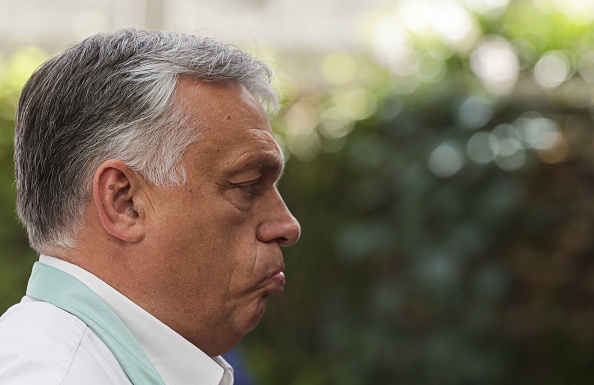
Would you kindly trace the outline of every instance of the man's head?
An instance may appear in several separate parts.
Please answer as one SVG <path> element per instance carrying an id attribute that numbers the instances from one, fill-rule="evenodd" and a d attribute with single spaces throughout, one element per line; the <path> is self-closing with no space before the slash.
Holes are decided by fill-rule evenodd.
<path id="1" fill-rule="evenodd" d="M 209 82 L 230 80 L 242 84 L 269 109 L 277 106 L 277 92 L 270 86 L 271 72 L 265 64 L 233 46 L 221 43 L 209 38 L 161 32 L 127 29 L 115 33 L 95 35 L 45 63 L 32 77 L 23 90 L 16 117 L 15 156 L 18 197 L 18 214 L 27 228 L 31 246 L 39 251 L 56 246 L 70 246 L 74 245 L 84 205 L 90 199 L 92 175 L 99 164 L 110 158 L 120 159 L 152 182 L 160 186 L 177 186 L 185 181 L 184 171 L 179 162 L 186 147 L 198 138 L 174 102 L 174 92 L 180 75 L 188 75 Z"/>
<path id="2" fill-rule="evenodd" d="M 270 72 L 265 65 L 237 49 L 208 39 L 157 32 L 127 30 L 113 34 L 94 36 L 42 66 L 27 84 L 20 101 L 15 140 L 19 213 L 28 230 L 32 245 L 39 250 L 70 261 L 94 273 L 211 356 L 221 354 L 233 347 L 263 317 L 266 296 L 283 291 L 284 267 L 280 246 L 294 244 L 300 235 L 299 224 L 285 206 L 276 186 L 284 165 L 283 154 L 270 129 L 264 106 L 276 106 L 276 95 L 270 86 Z"/>

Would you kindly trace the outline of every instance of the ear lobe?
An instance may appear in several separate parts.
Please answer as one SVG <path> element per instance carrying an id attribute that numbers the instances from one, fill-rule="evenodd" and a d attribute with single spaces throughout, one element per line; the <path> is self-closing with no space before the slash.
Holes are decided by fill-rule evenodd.
<path id="1" fill-rule="evenodd" d="M 144 238 L 145 230 L 143 210 L 140 206 L 139 192 L 141 188 L 137 182 L 136 173 L 120 160 L 116 159 L 111 159 L 98 166 L 93 179 L 93 200 L 100 220 L 104 229 L 113 236 L 125 242 L 137 243 Z"/>

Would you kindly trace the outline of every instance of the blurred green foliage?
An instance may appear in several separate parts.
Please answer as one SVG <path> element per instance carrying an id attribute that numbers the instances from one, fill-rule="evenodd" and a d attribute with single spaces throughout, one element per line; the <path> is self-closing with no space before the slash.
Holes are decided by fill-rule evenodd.
<path id="1" fill-rule="evenodd" d="M 288 284 L 282 297 L 269 298 L 269 308 L 263 322 L 240 345 L 259 383 L 303 385 L 332 384 L 585 384 L 594 381 L 594 242 L 594 142 L 591 110 L 594 81 L 594 41 L 593 8 L 577 0 L 455 1 L 428 2 L 406 1 L 363 17 L 371 49 L 362 54 L 335 52 L 320 60 L 320 75 L 328 82 L 319 89 L 293 88 L 282 114 L 272 123 L 289 159 L 280 187 L 287 203 L 303 226 L 301 243 L 285 250 Z M 0 310 L 7 307 L 22 295 L 34 255 L 28 250 L 24 233 L 15 216 L 11 141 L 15 100 L 25 76 L 44 55 L 28 47 L 3 60 L 0 83 L 0 195 L 0 244 Z"/>
<path id="2" fill-rule="evenodd" d="M 35 259 L 35 254 L 29 247 L 25 232 L 17 217 L 15 209 L 16 194 L 14 183 L 13 152 L 14 113 L 21 88 L 33 71 L 47 55 L 39 49 L 34 47 L 24 47 L 0 62 L 0 313 L 19 300 L 24 292 L 32 264 Z"/>
<path id="3" fill-rule="evenodd" d="M 241 345 L 263 383 L 316 384 L 585 384 L 594 381 L 594 273 L 592 232 L 594 228 L 594 159 L 591 108 L 593 81 L 589 71 L 594 40 L 592 20 L 580 24 L 545 1 L 516 1 L 483 15 L 458 2 L 473 26 L 458 42 L 440 40 L 430 22 L 425 30 L 403 29 L 397 14 L 384 10 L 375 20 L 376 26 L 387 21 L 397 30 L 387 32 L 395 52 L 373 52 L 363 57 L 339 53 L 320 62 L 320 73 L 326 73 L 329 60 L 338 67 L 327 77 L 329 89 L 323 94 L 296 90 L 276 128 L 292 156 L 281 185 L 286 200 L 303 225 L 301 244 L 285 251 L 289 283 L 282 299 L 274 301 L 262 324 Z M 340 85 L 341 61 L 353 76 Z M 463 40 L 474 33 L 474 41 Z"/>

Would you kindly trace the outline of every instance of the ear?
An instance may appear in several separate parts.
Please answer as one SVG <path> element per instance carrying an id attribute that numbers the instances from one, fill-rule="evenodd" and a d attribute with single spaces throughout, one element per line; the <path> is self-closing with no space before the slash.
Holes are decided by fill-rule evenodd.
<path id="1" fill-rule="evenodd" d="M 113 236 L 123 241 L 135 243 L 140 242 L 145 236 L 145 218 L 141 203 L 140 195 L 142 188 L 137 174 L 119 159 L 110 159 L 101 164 L 95 172 L 93 180 L 93 201 L 104 229 Z"/>

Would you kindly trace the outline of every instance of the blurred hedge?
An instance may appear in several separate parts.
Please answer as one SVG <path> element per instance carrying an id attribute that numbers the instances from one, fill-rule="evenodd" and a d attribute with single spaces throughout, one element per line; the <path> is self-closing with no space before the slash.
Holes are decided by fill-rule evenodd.
<path id="1" fill-rule="evenodd" d="M 576 14 L 562 13 L 559 2 L 517 1 L 483 14 L 457 3 L 473 25 L 474 40 L 444 41 L 431 29 L 436 24 L 428 23 L 424 30 L 406 29 L 397 9 L 379 14 L 375 25 L 387 23 L 394 51 L 360 57 L 342 53 L 329 59 L 356 74 L 342 85 L 330 74 L 326 94 L 296 90 L 276 129 L 293 154 L 281 186 L 289 205 L 303 224 L 301 244 L 285 251 L 289 282 L 283 298 L 273 304 L 262 326 L 252 333 L 242 347 L 265 384 L 585 384 L 594 381 L 594 273 L 592 232 L 594 228 L 594 161 L 591 107 L 593 80 L 589 73 L 593 47 L 592 19 L 576 21 Z M 441 11 L 450 18 L 456 12 L 435 6 L 433 23 Z M 321 61 L 321 73 L 328 61 Z"/>
<path id="2" fill-rule="evenodd" d="M 15 209 L 16 196 L 14 182 L 13 153 L 14 114 L 20 90 L 28 77 L 47 55 L 37 47 L 24 47 L 6 58 L 0 57 L 0 82 L 0 313 L 16 302 L 23 296 L 35 255 L 29 248 L 27 238 L 22 226 L 18 221 Z"/>

